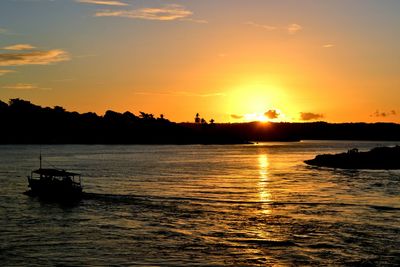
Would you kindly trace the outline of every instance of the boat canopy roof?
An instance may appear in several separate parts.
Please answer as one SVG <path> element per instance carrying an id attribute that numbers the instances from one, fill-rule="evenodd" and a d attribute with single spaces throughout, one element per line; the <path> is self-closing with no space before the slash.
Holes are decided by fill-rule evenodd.
<path id="1" fill-rule="evenodd" d="M 52 169 L 44 169 L 43 168 L 35 170 L 32 172 L 36 174 L 57 177 L 63 177 L 74 176 L 78 176 L 81 174 L 76 173 L 68 172 L 64 170 Z"/>

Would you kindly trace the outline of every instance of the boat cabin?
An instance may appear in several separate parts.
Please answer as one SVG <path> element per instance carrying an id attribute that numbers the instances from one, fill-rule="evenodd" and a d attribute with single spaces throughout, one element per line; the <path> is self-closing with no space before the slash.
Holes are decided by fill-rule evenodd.
<path id="1" fill-rule="evenodd" d="M 81 187 L 81 175 L 76 173 L 68 172 L 64 170 L 52 169 L 44 169 L 40 168 L 31 172 L 30 180 L 34 179 L 38 179 L 44 181 L 54 181 L 67 182 L 72 184 L 73 185 Z"/>
<path id="2" fill-rule="evenodd" d="M 66 170 L 50 169 L 45 169 L 41 168 L 31 172 L 31 174 L 28 178 L 29 187 L 31 188 L 31 194 L 36 195 L 41 197 L 54 198 L 61 198 L 66 200 L 80 198 L 82 193 L 81 176 L 80 174 L 64 171 Z"/>

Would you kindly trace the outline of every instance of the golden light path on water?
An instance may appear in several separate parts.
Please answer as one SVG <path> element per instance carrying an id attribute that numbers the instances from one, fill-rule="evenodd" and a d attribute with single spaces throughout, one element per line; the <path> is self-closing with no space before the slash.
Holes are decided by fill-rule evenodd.
<path id="1" fill-rule="evenodd" d="M 258 156 L 259 178 L 259 182 L 258 184 L 260 201 L 262 204 L 262 213 L 266 214 L 270 214 L 271 210 L 269 204 L 271 201 L 271 194 L 268 185 L 269 180 L 268 173 L 269 162 L 267 154 L 261 154 Z"/>

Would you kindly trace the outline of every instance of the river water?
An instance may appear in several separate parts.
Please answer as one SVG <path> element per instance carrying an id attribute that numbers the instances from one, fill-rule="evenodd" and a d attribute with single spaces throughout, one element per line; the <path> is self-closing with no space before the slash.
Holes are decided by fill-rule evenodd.
<path id="1" fill-rule="evenodd" d="M 320 265 L 387 266 L 400 265 L 400 171 L 336 170 L 305 166 L 303 160 L 313 158 L 316 154 L 341 152 L 356 147 L 363 151 L 376 146 L 396 145 L 392 142 L 359 142 L 308 141 L 291 143 L 262 143 L 251 145 L 136 146 L 64 145 L 52 146 L 12 145 L 0 146 L 0 266 L 45 266 L 49 265 L 76 266 L 86 265 L 209 266 L 284 266 Z M 41 149 L 45 167 L 55 166 L 83 174 L 84 191 L 89 195 L 75 206 L 65 206 L 55 203 L 46 203 L 22 194 L 27 188 L 26 176 L 39 165 L 38 158 Z"/>

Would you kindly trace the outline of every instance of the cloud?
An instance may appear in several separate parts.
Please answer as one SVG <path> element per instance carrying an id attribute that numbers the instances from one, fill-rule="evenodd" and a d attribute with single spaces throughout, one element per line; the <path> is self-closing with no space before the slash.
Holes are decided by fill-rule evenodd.
<path id="1" fill-rule="evenodd" d="M 54 50 L 42 51 L 33 51 L 25 53 L 0 53 L 0 66 L 11 66 L 32 65 L 48 65 L 54 63 L 65 61 L 69 60 L 70 58 L 67 52 L 60 49 L 52 49 Z"/>
<path id="2" fill-rule="evenodd" d="M 13 36 L 20 35 L 20 34 L 13 32 L 6 28 L 0 27 L 0 35 L 6 35 Z"/>
<path id="3" fill-rule="evenodd" d="M 0 70 L 0 76 L 2 76 L 6 74 L 16 72 L 12 70 Z"/>
<path id="4" fill-rule="evenodd" d="M 36 48 L 36 47 L 33 46 L 29 44 L 14 44 L 16 45 L 6 46 L 8 47 L 3 47 L 3 49 L 8 50 L 18 51 L 27 50 L 32 50 Z"/>
<path id="5" fill-rule="evenodd" d="M 233 114 L 229 115 L 234 119 L 242 119 L 243 117 L 244 116 Z"/>
<path id="6" fill-rule="evenodd" d="M 38 86 L 34 84 L 26 83 L 18 83 L 14 84 L 8 85 L 2 87 L 3 89 L 18 90 L 22 90 L 20 91 L 27 90 L 52 90 L 52 88 L 43 88 Z"/>
<path id="7" fill-rule="evenodd" d="M 380 112 L 376 111 L 374 114 L 375 117 L 386 117 L 389 115 L 385 112 Z"/>
<path id="8" fill-rule="evenodd" d="M 295 34 L 303 29 L 303 27 L 301 25 L 293 23 L 294 24 L 291 24 L 287 26 L 287 30 L 289 34 Z"/>
<path id="9" fill-rule="evenodd" d="M 374 112 L 371 116 L 376 117 L 384 117 L 393 116 L 397 115 L 397 112 L 394 110 L 393 110 L 386 112 L 381 112 L 378 110 Z"/>
<path id="10" fill-rule="evenodd" d="M 100 0 L 74 0 L 79 3 L 92 4 L 99 5 L 116 6 L 128 6 L 128 4 L 120 1 L 116 1 Z"/>
<path id="11" fill-rule="evenodd" d="M 335 46 L 334 44 L 326 44 L 321 47 L 325 48 L 331 48 Z"/>
<path id="12" fill-rule="evenodd" d="M 263 29 L 268 31 L 281 30 L 285 30 L 290 34 L 295 34 L 303 29 L 303 28 L 301 25 L 293 23 L 285 27 L 279 27 L 271 25 L 260 24 L 252 21 L 248 21 L 250 22 L 246 22 L 245 24 L 250 26 Z"/>
<path id="13" fill-rule="evenodd" d="M 133 19 L 156 20 L 162 21 L 185 20 L 196 21 L 189 18 L 193 13 L 193 12 L 184 8 L 183 6 L 175 4 L 167 5 L 159 8 L 143 8 L 131 10 L 107 10 L 99 11 L 94 15 L 97 17 L 120 17 Z"/>
<path id="14" fill-rule="evenodd" d="M 280 114 L 279 115 L 278 111 L 274 110 L 268 110 L 268 111 L 264 113 L 265 114 L 263 115 L 269 119 L 274 119 L 278 118 Z"/>
<path id="15" fill-rule="evenodd" d="M 21 90 L 30 90 L 37 89 L 39 88 L 35 85 L 26 83 L 18 83 L 16 84 L 3 86 L 4 89 Z"/>
<path id="16" fill-rule="evenodd" d="M 187 18 L 183 18 L 185 19 L 181 19 L 181 21 L 185 21 L 197 23 L 202 24 L 206 24 L 209 22 L 206 20 L 199 19 Z"/>
<path id="17" fill-rule="evenodd" d="M 260 28 L 264 29 L 268 31 L 272 31 L 277 29 L 277 27 L 269 25 L 265 25 L 256 23 L 251 21 L 247 22 L 244 24 L 248 25 L 258 28 Z"/>
<path id="18" fill-rule="evenodd" d="M 300 115 L 300 119 L 304 121 L 315 120 L 324 118 L 324 115 L 322 114 L 307 112 L 301 112 Z"/>

